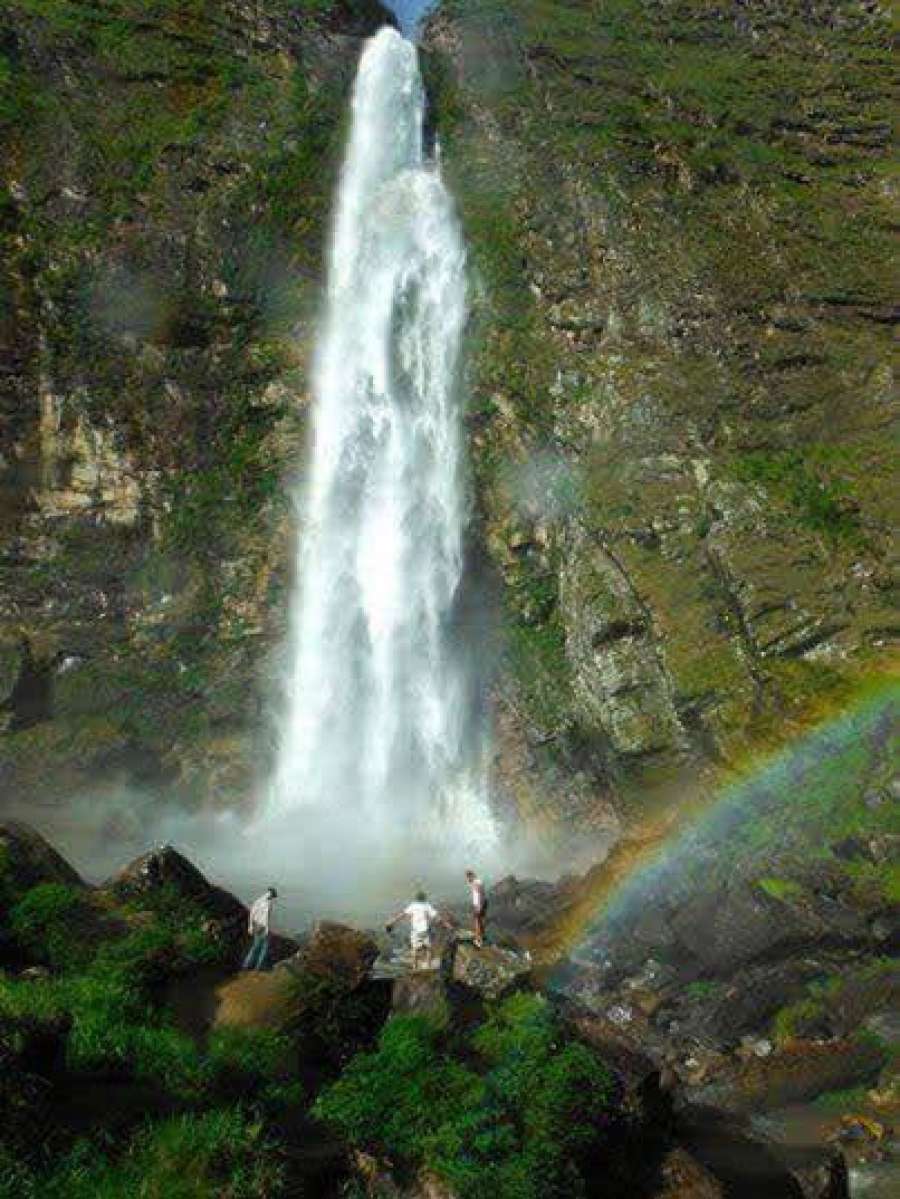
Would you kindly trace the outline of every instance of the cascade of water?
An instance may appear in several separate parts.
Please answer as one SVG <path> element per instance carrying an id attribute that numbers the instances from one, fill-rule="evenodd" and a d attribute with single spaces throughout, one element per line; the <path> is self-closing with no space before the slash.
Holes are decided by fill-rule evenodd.
<path id="1" fill-rule="evenodd" d="M 421 843 L 479 846 L 483 854 L 495 837 L 487 796 L 484 744 L 475 731 L 466 669 L 451 629 L 461 579 L 466 506 L 461 465 L 458 359 L 466 308 L 464 249 L 452 202 L 435 167 L 423 155 L 424 98 L 415 47 L 388 27 L 365 44 L 353 92 L 351 130 L 339 186 L 329 268 L 327 311 L 315 372 L 312 461 L 300 507 L 297 592 L 293 604 L 287 708 L 267 814 L 338 831 L 337 852 L 352 830 L 383 850 Z"/>

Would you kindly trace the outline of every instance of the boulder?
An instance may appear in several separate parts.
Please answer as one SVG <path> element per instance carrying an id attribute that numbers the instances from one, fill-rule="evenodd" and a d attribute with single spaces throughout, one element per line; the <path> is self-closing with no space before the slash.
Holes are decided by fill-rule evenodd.
<path id="1" fill-rule="evenodd" d="M 705 1107 L 691 1107 L 679 1113 L 674 1130 L 675 1136 L 706 1169 L 722 1183 L 726 1195 L 738 1199 L 850 1199 L 849 1183 L 846 1163 L 840 1151 L 831 1146 L 788 1146 L 769 1139 L 745 1118 Z"/>
<path id="2" fill-rule="evenodd" d="M 486 945 L 479 949 L 472 942 L 460 941 L 453 952 L 452 979 L 488 999 L 496 999 L 529 983 L 533 964 L 530 953 Z"/>
<path id="3" fill-rule="evenodd" d="M 13 896 L 40 884 L 57 883 L 78 887 L 87 887 L 74 869 L 36 830 L 26 823 L 17 821 L 5 821 L 0 824 L 0 885 L 4 884 L 12 891 Z"/>
<path id="4" fill-rule="evenodd" d="M 556 924 L 573 905 L 578 898 L 575 880 L 565 879 L 554 882 L 539 880 L 520 880 L 511 875 L 498 882 L 488 893 L 490 923 L 492 932 L 519 936 L 537 933 Z"/>
<path id="5" fill-rule="evenodd" d="M 354 1173 L 367 1199 L 458 1199 L 458 1193 L 446 1182 L 428 1171 L 422 1171 L 416 1177 L 402 1185 L 395 1178 L 389 1165 L 369 1154 L 354 1150 L 352 1157 Z"/>
<path id="6" fill-rule="evenodd" d="M 378 956 L 378 945 L 369 934 L 339 923 L 320 920 L 314 927 L 311 936 L 296 952 L 277 963 L 275 970 L 295 975 L 309 974 L 331 981 L 342 989 L 351 990 L 357 988 L 369 977 L 372 966 Z"/>
<path id="7" fill-rule="evenodd" d="M 296 990 L 291 984 L 290 975 L 275 971 L 267 973 L 253 971 L 240 974 L 222 983 L 214 992 L 217 1003 L 213 1018 L 213 1027 L 266 1028 L 280 1031 L 295 1021 L 297 1008 Z"/>
<path id="8" fill-rule="evenodd" d="M 681 1147 L 675 1147 L 667 1153 L 661 1165 L 660 1174 L 662 1181 L 662 1188 L 654 1194 L 653 1199 L 724 1199 L 725 1192 L 720 1182 L 699 1162 Z"/>
<path id="9" fill-rule="evenodd" d="M 828 925 L 811 910 L 773 898 L 745 881 L 738 881 L 732 886 L 694 896 L 678 908 L 670 918 L 669 923 L 682 947 L 712 975 L 727 976 L 757 959 L 786 951 L 792 946 L 820 941 L 829 934 Z"/>
<path id="10" fill-rule="evenodd" d="M 392 1014 L 425 1015 L 443 1027 L 449 1022 L 451 1014 L 451 1004 L 447 989 L 447 984 L 440 970 L 422 970 L 410 972 L 397 978 L 393 983 L 391 1001 Z"/>
<path id="11" fill-rule="evenodd" d="M 103 889 L 109 891 L 118 900 L 139 900 L 160 895 L 165 890 L 199 907 L 210 917 L 225 924 L 245 927 L 248 911 L 238 899 L 223 889 L 209 882 L 196 866 L 169 844 L 146 852 L 132 861 L 105 884 Z"/>
<path id="12" fill-rule="evenodd" d="M 805 1102 L 826 1091 L 840 1090 L 875 1082 L 886 1055 L 877 1045 L 864 1040 L 823 1042 L 793 1040 L 777 1052 L 765 1057 L 751 1056 L 742 1061 L 730 1058 L 728 1068 L 718 1073 L 714 1080 L 685 1088 L 683 1097 L 692 1105 L 705 1106 L 733 1113 L 745 1113 Z"/>

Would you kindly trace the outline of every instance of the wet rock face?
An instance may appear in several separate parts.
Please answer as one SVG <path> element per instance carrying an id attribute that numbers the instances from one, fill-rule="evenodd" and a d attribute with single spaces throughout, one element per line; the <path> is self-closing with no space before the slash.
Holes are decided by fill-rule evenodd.
<path id="1" fill-rule="evenodd" d="M 725 1194 L 742 1199 L 754 1199 L 757 1195 L 781 1199 L 850 1199 L 847 1166 L 842 1154 L 834 1148 L 792 1148 L 767 1140 L 738 1117 L 722 1115 L 714 1109 L 696 1108 L 682 1114 L 676 1124 L 676 1134 L 693 1156 L 721 1182 Z"/>
<path id="2" fill-rule="evenodd" d="M 422 970 L 409 972 L 397 978 L 393 983 L 391 1005 L 392 1013 L 407 1015 L 425 1015 L 441 1026 L 449 1023 L 451 1012 L 451 1001 L 448 994 L 446 981 L 441 972 L 437 970 Z"/>
<path id="3" fill-rule="evenodd" d="M 72 866 L 31 826 L 17 821 L 0 822 L 0 859 L 4 886 L 14 895 L 44 883 L 57 883 L 80 887 L 85 885 Z"/>
<path id="4" fill-rule="evenodd" d="M 0 117 L 0 594 L 0 777 L 24 812 L 30 802 L 106 786 L 171 785 L 204 801 L 239 803 L 249 784 L 270 649 L 280 636 L 289 532 L 282 473 L 294 468 L 303 443 L 302 405 L 343 111 L 361 38 L 387 19 L 376 0 L 303 6 L 207 0 L 190 14 L 167 0 L 146 14 L 116 0 L 97 15 L 56 6 L 5 6 L 0 27 L 12 98 Z"/>
<path id="5" fill-rule="evenodd" d="M 480 949 L 468 942 L 463 941 L 456 945 L 453 956 L 452 979 L 488 999 L 497 999 L 515 989 L 527 985 L 532 968 L 532 962 L 529 953 L 486 944 Z"/>
<path id="6" fill-rule="evenodd" d="M 755 2 L 702 11 L 694 4 L 629 3 L 581 23 L 567 7 L 516 0 L 502 7 L 476 1 L 442 6 L 427 34 L 443 163 L 458 200 L 471 252 L 476 342 L 471 361 L 471 434 L 483 540 L 504 586 L 510 631 L 499 698 L 505 721 L 523 726 L 551 785 L 556 767 L 591 780 L 595 793 L 726 756 L 751 737 L 804 710 L 829 686 L 878 661 L 892 637 L 885 587 L 889 556 L 883 421 L 888 413 L 889 285 L 883 262 L 888 217 L 880 186 L 889 90 L 882 67 L 887 25 L 855 4 L 771 6 Z M 822 87 L 837 105 L 824 113 Z"/>

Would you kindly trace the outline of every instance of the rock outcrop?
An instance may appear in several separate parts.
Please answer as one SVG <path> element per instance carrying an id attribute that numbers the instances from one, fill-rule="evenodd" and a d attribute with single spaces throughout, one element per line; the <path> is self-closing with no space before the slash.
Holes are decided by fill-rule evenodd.
<path id="1" fill-rule="evenodd" d="M 144 853 L 124 867 L 105 884 L 103 888 L 121 900 L 151 900 L 164 893 L 196 905 L 212 918 L 235 925 L 247 925 L 247 908 L 231 894 L 209 882 L 198 868 L 169 844 Z"/>
<path id="2" fill-rule="evenodd" d="M 452 980 L 490 1000 L 496 1000 L 512 991 L 529 984 L 533 965 L 530 954 L 526 951 L 507 949 L 488 944 L 479 949 L 468 941 L 460 941 L 454 946 L 452 964 Z"/>
<path id="3" fill-rule="evenodd" d="M 188 11 L 172 0 L 144 8 L 117 0 L 97 8 L 11 2 L 0 16 L 2 59 L 0 118 L 0 497 L 0 778 L 18 811 L 87 790 L 95 797 L 131 786 L 171 786 L 184 798 L 233 805 L 246 799 L 254 763 L 267 746 L 256 734 L 271 688 L 270 649 L 281 640 L 290 533 L 283 474 L 294 472 L 303 440 L 303 410 L 331 193 L 337 173 L 343 112 L 361 38 L 391 18 L 375 0 L 341 0 L 305 6 L 212 0 Z"/>
<path id="4" fill-rule="evenodd" d="M 378 955 L 378 946 L 370 935 L 340 923 L 320 919 L 314 926 L 310 935 L 296 952 L 278 963 L 277 970 L 295 976 L 310 975 L 336 986 L 350 990 L 360 986 L 369 976 L 371 968 Z"/>
<path id="5" fill-rule="evenodd" d="M 514 803 L 565 841 L 575 820 L 587 839 L 605 815 L 603 796 L 630 796 L 729 758 L 814 708 L 827 693 L 884 664 L 897 628 L 886 589 L 890 567 L 889 345 L 895 316 L 886 264 L 889 202 L 881 180 L 888 152 L 887 22 L 882 9 L 853 3 L 729 3 L 713 7 L 636 1 L 597 10 L 588 21 L 563 4 L 448 2 L 430 21 L 426 42 L 444 167 L 459 204 L 473 262 L 475 347 L 471 358 L 469 423 L 483 541 L 502 587 L 509 630 L 499 691 L 501 772 Z"/>
<path id="6" fill-rule="evenodd" d="M 17 821 L 4 821 L 0 826 L 0 875 L 7 899 L 32 887 L 45 883 L 57 883 L 78 887 L 86 886 L 73 867 L 30 825 Z"/>

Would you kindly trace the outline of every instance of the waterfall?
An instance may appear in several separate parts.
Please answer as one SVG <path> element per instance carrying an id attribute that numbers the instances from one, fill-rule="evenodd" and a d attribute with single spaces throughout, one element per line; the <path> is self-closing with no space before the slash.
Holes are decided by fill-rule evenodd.
<path id="1" fill-rule="evenodd" d="M 315 365 L 311 463 L 298 504 L 297 589 L 292 605 L 286 711 L 268 806 L 269 817 L 291 818 L 316 854 L 343 854 L 356 841 L 358 858 L 397 856 L 431 844 L 460 860 L 475 845 L 482 860 L 496 838 L 487 796 L 484 741 L 478 729 L 464 647 L 453 628 L 463 569 L 463 536 L 467 514 L 461 442 L 458 372 L 466 305 L 465 253 L 451 198 L 423 148 L 424 94 L 414 45 L 387 27 L 365 44 L 353 90 L 351 128 L 338 191 L 329 264 L 327 307 Z"/>

